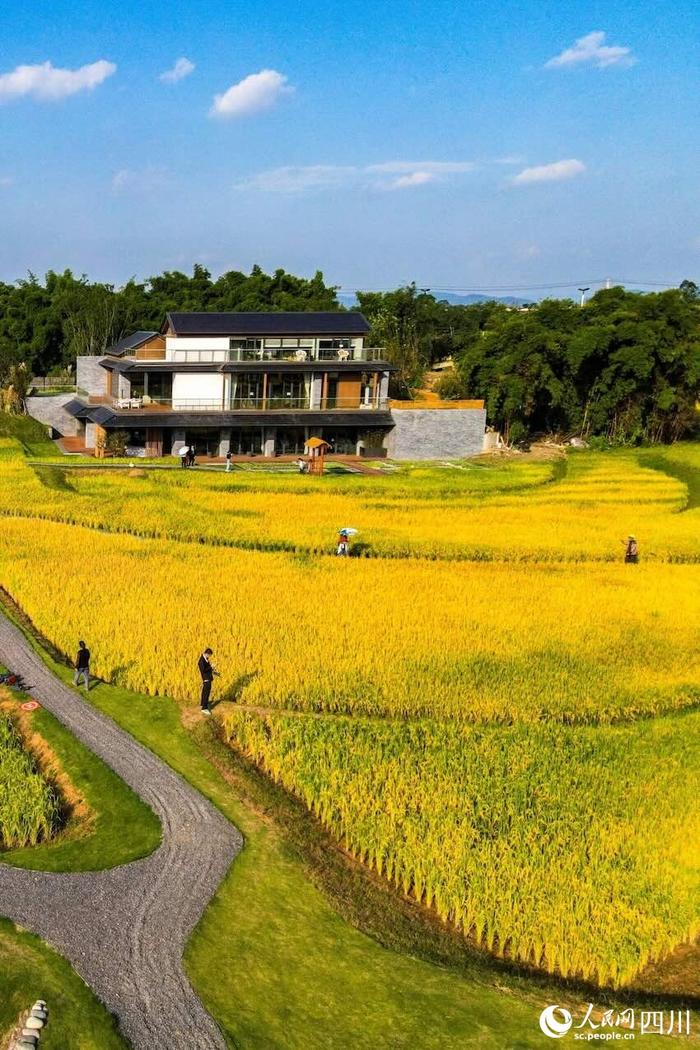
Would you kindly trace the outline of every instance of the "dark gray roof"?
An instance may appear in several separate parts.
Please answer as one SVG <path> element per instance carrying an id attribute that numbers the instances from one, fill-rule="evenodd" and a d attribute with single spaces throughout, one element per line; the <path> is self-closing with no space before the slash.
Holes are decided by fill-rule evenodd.
<path id="1" fill-rule="evenodd" d="M 98 406 L 86 404 L 78 399 L 73 399 L 64 406 L 67 412 L 78 419 L 104 425 L 112 423 L 116 417 L 114 411 L 105 406 L 97 405 Z"/>
<path id="2" fill-rule="evenodd" d="M 116 411 L 110 414 L 110 419 L 104 421 L 92 419 L 108 428 L 122 429 L 155 427 L 176 428 L 219 428 L 225 426 L 248 428 L 277 425 L 282 426 L 318 426 L 322 425 L 345 426 L 359 425 L 368 430 L 393 426 L 393 420 L 389 410 L 375 410 L 371 412 L 359 410 L 321 410 L 287 411 L 281 410 L 259 411 L 234 410 L 218 412 L 213 411 L 199 412 L 195 411 L 143 412 Z"/>
<path id="3" fill-rule="evenodd" d="M 83 419 L 89 416 L 89 408 L 82 400 L 75 398 L 72 399 L 64 405 L 64 410 L 76 418 Z"/>
<path id="4" fill-rule="evenodd" d="M 108 355 L 118 357 L 122 356 L 131 350 L 136 349 L 149 339 L 160 333 L 153 331 L 138 331 L 123 337 L 105 351 Z"/>
<path id="5" fill-rule="evenodd" d="M 370 326 L 364 316 L 357 311 L 319 312 L 229 312 L 225 313 L 207 312 L 168 312 L 165 325 L 169 323 L 176 335 L 245 336 L 366 335 L 370 330 Z"/>
<path id="6" fill-rule="evenodd" d="M 290 361 L 263 361 L 223 362 L 184 363 L 169 361 L 134 361 L 127 359 L 115 360 L 107 358 L 99 360 L 100 365 L 109 371 L 137 375 L 145 372 L 152 373 L 253 372 L 286 372 L 295 373 L 324 372 L 335 372 L 346 375 L 362 372 L 394 372 L 398 367 L 386 362 L 347 361 L 349 362 L 307 360 L 302 362 Z"/>
<path id="7" fill-rule="evenodd" d="M 125 358 L 117 359 L 113 357 L 100 359 L 99 365 L 112 372 L 125 372 L 130 370 L 133 366 L 133 360 Z"/>

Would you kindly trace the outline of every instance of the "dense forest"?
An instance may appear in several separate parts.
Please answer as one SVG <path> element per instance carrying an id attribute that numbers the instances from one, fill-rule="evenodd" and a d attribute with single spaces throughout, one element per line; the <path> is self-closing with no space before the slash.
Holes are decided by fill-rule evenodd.
<path id="1" fill-rule="evenodd" d="M 371 344 L 386 347 L 386 357 L 397 366 L 393 393 L 413 397 L 431 364 L 451 358 L 455 367 L 443 375 L 437 389 L 444 398 L 485 398 L 489 421 L 515 443 L 538 433 L 596 435 L 615 442 L 668 441 L 690 434 L 698 423 L 696 403 L 700 386 L 700 294 L 694 282 L 684 281 L 679 289 L 645 294 L 616 287 L 599 291 L 582 307 L 568 299 L 545 300 L 524 310 L 493 302 L 464 306 L 452 305 L 410 285 L 391 292 L 359 292 L 358 303 L 372 326 Z M 255 266 L 249 275 L 233 270 L 215 279 L 199 264 L 190 275 L 174 271 L 117 288 L 65 273 L 48 272 L 43 282 L 31 275 L 12 284 L 0 283 L 0 387 L 23 383 L 29 375 L 57 374 L 72 368 L 77 354 L 102 353 L 124 334 L 137 329 L 158 329 L 167 310 L 343 310 L 335 288 L 326 284 L 320 271 L 308 280 L 278 270 L 270 276 Z"/>

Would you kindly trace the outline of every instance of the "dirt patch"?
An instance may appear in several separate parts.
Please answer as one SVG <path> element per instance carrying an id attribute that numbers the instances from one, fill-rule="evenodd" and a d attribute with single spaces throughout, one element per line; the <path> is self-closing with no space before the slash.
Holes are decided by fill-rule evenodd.
<path id="1" fill-rule="evenodd" d="M 663 961 L 647 965 L 630 986 L 630 990 L 642 992 L 673 996 L 680 998 L 686 997 L 692 1002 L 700 1002 L 700 938 L 693 943 L 677 946 Z"/>
<path id="2" fill-rule="evenodd" d="M 542 441 L 532 443 L 527 451 L 506 447 L 497 448 L 481 453 L 480 459 L 500 460 L 507 459 L 512 459 L 538 461 L 548 461 L 566 458 L 567 447 L 554 442 Z"/>

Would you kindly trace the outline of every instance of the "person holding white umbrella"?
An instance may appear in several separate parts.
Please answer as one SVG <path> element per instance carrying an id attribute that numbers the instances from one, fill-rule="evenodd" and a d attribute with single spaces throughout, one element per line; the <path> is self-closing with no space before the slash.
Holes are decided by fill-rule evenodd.
<path id="1" fill-rule="evenodd" d="M 189 450 L 190 452 L 189 446 L 185 445 L 178 450 L 178 454 L 181 459 L 181 467 L 184 468 L 188 466 Z"/>
<path id="2" fill-rule="evenodd" d="M 336 554 L 339 556 L 349 556 L 350 537 L 357 534 L 358 530 L 354 528 L 344 527 L 339 530 Z"/>

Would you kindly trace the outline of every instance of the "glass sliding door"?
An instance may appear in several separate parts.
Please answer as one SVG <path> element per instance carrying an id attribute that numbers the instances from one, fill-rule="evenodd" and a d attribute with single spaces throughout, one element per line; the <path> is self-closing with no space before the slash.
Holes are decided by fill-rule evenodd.
<path id="1" fill-rule="evenodd" d="M 264 376 L 260 373 L 233 373 L 231 381 L 231 395 L 230 408 L 235 409 L 254 409 L 262 407 L 264 383 Z"/>
<path id="2" fill-rule="evenodd" d="M 257 455 L 262 454 L 263 450 L 264 435 L 262 428 L 257 427 L 253 428 L 235 428 L 231 429 L 230 450 L 233 455 Z"/>
<path id="3" fill-rule="evenodd" d="M 301 409 L 309 407 L 309 392 L 307 384 L 310 384 L 310 377 L 293 373 L 281 374 L 270 373 L 268 377 L 267 396 L 267 408 L 278 408 Z"/>

